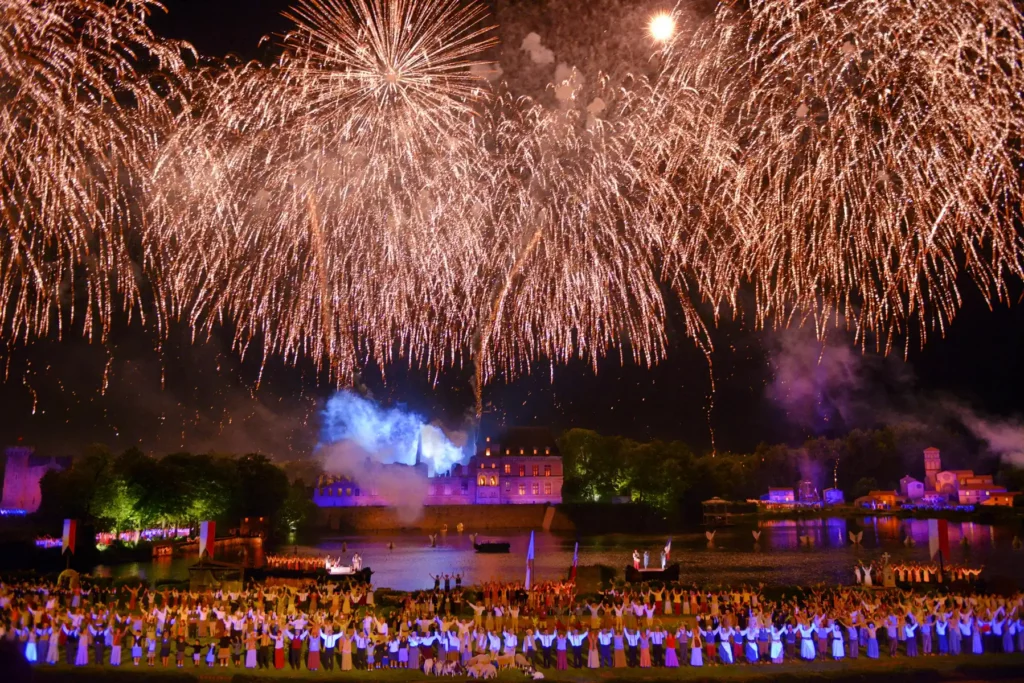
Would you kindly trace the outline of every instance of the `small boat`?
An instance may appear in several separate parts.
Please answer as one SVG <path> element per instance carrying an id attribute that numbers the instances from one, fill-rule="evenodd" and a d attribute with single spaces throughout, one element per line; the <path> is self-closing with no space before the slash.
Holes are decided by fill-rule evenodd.
<path id="1" fill-rule="evenodd" d="M 474 541 L 473 546 L 477 553 L 486 553 L 490 554 L 503 553 L 510 553 L 510 544 L 506 542 L 486 542 L 478 543 Z"/>
<path id="2" fill-rule="evenodd" d="M 656 568 L 652 568 L 637 570 L 631 565 L 626 567 L 625 574 L 625 580 L 630 583 L 640 583 L 652 581 L 663 581 L 665 582 L 678 581 L 680 576 L 680 566 L 677 562 L 668 566 L 664 569 Z"/>

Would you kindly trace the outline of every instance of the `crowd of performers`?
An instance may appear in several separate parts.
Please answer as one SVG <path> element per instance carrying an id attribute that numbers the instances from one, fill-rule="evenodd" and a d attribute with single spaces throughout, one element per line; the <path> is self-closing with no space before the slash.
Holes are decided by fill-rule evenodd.
<path id="1" fill-rule="evenodd" d="M 949 565 L 941 566 L 937 563 L 901 562 L 892 564 L 872 563 L 866 565 L 861 563 L 854 567 L 854 575 L 857 584 L 869 587 L 883 585 L 882 575 L 887 565 L 892 571 L 893 580 L 902 584 L 924 584 L 950 582 L 977 582 L 984 568 L 973 568 L 956 565 Z"/>
<path id="2" fill-rule="evenodd" d="M 377 605 L 373 587 L 326 582 L 286 586 L 251 585 L 241 592 L 150 591 L 144 588 L 61 587 L 40 581 L 0 582 L 0 638 L 20 642 L 27 659 L 41 664 L 227 667 L 327 670 L 414 668 L 443 663 L 457 673 L 474 667 L 565 668 L 665 667 L 775 663 L 802 660 L 1024 652 L 1024 594 L 1003 597 L 973 592 L 873 591 L 861 587 L 812 590 L 773 600 L 755 588 L 706 591 L 678 584 L 615 589 L 582 598 L 570 582 L 543 582 L 527 590 L 520 584 L 493 581 L 465 591 L 448 576 L 434 578 L 433 590 L 390 596 L 387 608 Z"/>
<path id="3" fill-rule="evenodd" d="M 984 567 L 973 568 L 956 565 L 945 565 L 941 567 L 936 563 L 900 562 L 891 564 L 892 569 L 896 580 L 901 583 L 929 583 L 938 582 L 941 574 L 942 579 L 949 582 L 966 581 L 970 582 L 978 580 Z"/>
<path id="4" fill-rule="evenodd" d="M 265 560 L 265 568 L 282 569 L 301 572 L 314 573 L 335 567 L 344 566 L 341 557 L 301 555 L 297 554 L 287 555 L 266 555 Z M 362 567 L 362 559 L 360 555 L 353 554 L 350 566 L 353 571 L 359 571 Z"/>

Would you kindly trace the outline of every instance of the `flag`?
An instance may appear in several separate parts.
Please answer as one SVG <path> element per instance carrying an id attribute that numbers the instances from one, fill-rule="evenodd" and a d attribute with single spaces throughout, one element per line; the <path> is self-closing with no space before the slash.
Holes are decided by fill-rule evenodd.
<path id="1" fill-rule="evenodd" d="M 215 521 L 203 521 L 200 525 L 199 555 L 201 560 L 204 554 L 212 558 L 214 554 L 215 540 Z"/>
<path id="2" fill-rule="evenodd" d="M 534 539 L 534 533 L 532 530 L 528 549 L 526 570 L 525 589 L 528 590 L 531 588 L 531 582 L 533 577 L 534 561 L 535 550 Z"/>
<path id="3" fill-rule="evenodd" d="M 670 558 L 672 539 L 670 535 L 665 546 L 665 557 L 667 563 Z"/>
<path id="4" fill-rule="evenodd" d="M 944 560 L 948 561 L 950 556 L 948 526 L 948 521 L 944 519 L 929 519 L 928 524 L 929 554 L 931 559 L 935 559 L 937 553 L 941 551 Z"/>
<path id="5" fill-rule="evenodd" d="M 75 551 L 77 527 L 77 520 L 71 519 L 65 519 L 64 521 L 62 541 L 62 554 L 69 550 L 73 554 Z"/>
<path id="6" fill-rule="evenodd" d="M 577 573 L 578 559 L 578 540 L 575 544 L 574 553 L 571 570 L 570 577 L 570 581 L 575 581 Z"/>

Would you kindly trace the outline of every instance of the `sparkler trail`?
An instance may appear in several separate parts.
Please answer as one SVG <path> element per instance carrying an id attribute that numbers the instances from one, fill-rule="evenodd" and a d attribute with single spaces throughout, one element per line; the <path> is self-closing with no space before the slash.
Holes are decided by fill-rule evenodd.
<path id="1" fill-rule="evenodd" d="M 0 250 L 0 334 L 9 342 L 61 331 L 73 323 L 81 323 L 87 336 L 104 335 L 116 310 L 124 307 L 130 316 L 138 298 L 138 280 L 134 271 L 149 261 L 144 231 L 131 232 L 140 219 L 133 199 L 146 193 L 147 168 L 160 133 L 169 123 L 186 85 L 185 45 L 156 38 L 145 24 L 145 17 L 158 5 L 147 0 L 0 0 L 0 222 L 6 237 Z"/>

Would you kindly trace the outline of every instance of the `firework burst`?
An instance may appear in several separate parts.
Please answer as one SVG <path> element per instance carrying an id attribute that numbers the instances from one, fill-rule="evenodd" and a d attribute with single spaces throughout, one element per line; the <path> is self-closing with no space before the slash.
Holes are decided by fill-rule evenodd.
<path id="1" fill-rule="evenodd" d="M 346 382 L 368 360 L 385 362 L 400 354 L 434 368 L 454 364 L 467 343 L 472 310 L 466 286 L 486 256 L 479 225 L 486 217 L 485 200 L 477 191 L 482 173 L 473 106 L 487 99 L 486 85 L 471 58 L 491 46 L 480 4 L 453 2 L 318 2 L 307 0 L 291 12 L 298 26 L 284 38 L 284 56 L 268 69 L 253 65 L 210 76 L 205 114 L 187 122 L 166 150 L 160 169 L 166 189 L 158 199 L 170 264 L 164 280 L 177 309 L 205 329 L 225 315 L 235 320 L 240 348 L 257 339 L 266 352 L 292 359 L 311 355 L 338 382 Z"/>
<path id="2" fill-rule="evenodd" d="M 146 168 L 161 130 L 169 123 L 184 83 L 183 45 L 157 40 L 144 21 L 154 4 L 145 0 L 1 0 L 0 5 L 0 222 L 6 235 L 0 252 L 0 329 L 8 342 L 61 329 L 74 321 L 83 323 L 86 336 L 105 331 L 119 305 L 129 309 L 138 301 L 136 269 L 147 261 L 145 243 L 128 233 L 139 217 L 133 199 L 145 191 Z"/>
<path id="3" fill-rule="evenodd" d="M 477 412 L 482 411 L 481 387 L 499 370 L 512 377 L 540 357 L 559 363 L 582 357 L 594 364 L 612 348 L 627 349 L 637 362 L 652 363 L 664 353 L 664 307 L 651 250 L 653 236 L 632 156 L 634 148 L 622 122 L 602 121 L 577 108 L 551 109 L 529 101 L 504 99 L 495 110 L 492 141 L 493 186 L 486 194 L 492 198 L 492 252 L 488 260 L 486 305 L 480 307 L 475 351 Z"/>
<path id="4" fill-rule="evenodd" d="M 705 97 L 720 104 L 722 124 L 739 146 L 735 216 L 731 222 L 738 271 L 756 287 L 759 320 L 782 323 L 812 315 L 823 332 L 828 320 L 846 319 L 863 341 L 870 332 L 887 351 L 895 340 L 946 327 L 960 306 L 960 274 L 967 273 L 989 300 L 1006 300 L 1006 279 L 1022 275 L 1022 238 L 1015 225 L 1019 220 L 1024 45 L 1020 15 L 1010 0 L 761 0 L 722 5 L 696 45 L 700 59 L 676 65 Z"/>

